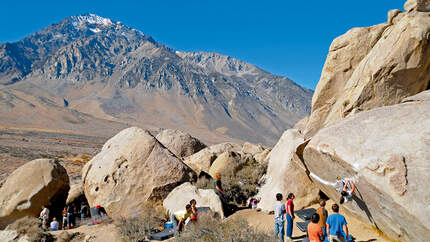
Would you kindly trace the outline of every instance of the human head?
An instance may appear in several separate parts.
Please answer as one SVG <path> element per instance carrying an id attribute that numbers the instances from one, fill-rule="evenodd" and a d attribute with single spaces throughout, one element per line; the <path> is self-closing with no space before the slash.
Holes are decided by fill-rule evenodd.
<path id="1" fill-rule="evenodd" d="M 42 205 L 41 208 L 44 209 L 45 209 L 45 205 Z"/>
<path id="2" fill-rule="evenodd" d="M 320 219 L 320 218 L 319 214 L 315 213 L 314 213 L 311 218 L 311 221 L 314 223 L 318 223 Z"/>
<path id="3" fill-rule="evenodd" d="M 53 217 L 53 221 L 56 221 L 56 217 Z"/>
<path id="4" fill-rule="evenodd" d="M 292 199 L 291 200 L 295 198 L 295 195 L 293 193 L 289 193 L 288 195 L 288 199 Z"/>
<path id="5" fill-rule="evenodd" d="M 215 176 L 217 180 L 220 180 L 221 178 L 221 174 L 220 173 L 216 173 L 216 175 Z"/>
<path id="6" fill-rule="evenodd" d="M 343 204 L 345 200 L 344 196 L 341 196 L 339 202 L 341 204 Z"/>
<path id="7" fill-rule="evenodd" d="M 342 191 L 341 194 L 343 196 L 348 196 L 348 193 L 346 191 Z"/>
<path id="8" fill-rule="evenodd" d="M 321 199 L 323 200 L 320 200 L 320 205 L 321 207 L 325 207 L 326 203 L 325 200 Z"/>
<path id="9" fill-rule="evenodd" d="M 186 206 L 186 211 L 189 212 L 191 211 L 191 206 L 192 205 L 188 204 Z"/>
<path id="10" fill-rule="evenodd" d="M 190 201 L 190 205 L 196 205 L 196 201 L 197 200 L 193 199 Z"/>
<path id="11" fill-rule="evenodd" d="M 339 205 L 335 204 L 333 204 L 332 207 L 333 212 L 338 213 L 339 211 Z"/>
<path id="12" fill-rule="evenodd" d="M 277 201 L 281 201 L 283 199 L 283 195 L 281 193 L 277 193 L 276 195 L 276 199 Z"/>

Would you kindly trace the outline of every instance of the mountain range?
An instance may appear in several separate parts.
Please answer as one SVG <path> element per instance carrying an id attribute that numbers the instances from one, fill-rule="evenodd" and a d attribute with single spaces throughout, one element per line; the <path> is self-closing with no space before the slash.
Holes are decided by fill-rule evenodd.
<path id="1" fill-rule="evenodd" d="M 285 129 L 291 127 L 299 120 L 311 112 L 312 91 L 302 87 L 287 78 L 274 75 L 253 65 L 228 56 L 215 53 L 177 51 L 158 42 L 150 36 L 116 21 L 91 14 L 72 16 L 30 35 L 18 42 L 0 44 L 0 125 L 7 127 L 21 127 L 63 131 L 110 136 L 125 127 L 134 125 L 155 131 L 159 128 L 169 128 L 180 129 L 211 143 L 229 140 L 245 140 L 266 145 L 273 145 Z"/>

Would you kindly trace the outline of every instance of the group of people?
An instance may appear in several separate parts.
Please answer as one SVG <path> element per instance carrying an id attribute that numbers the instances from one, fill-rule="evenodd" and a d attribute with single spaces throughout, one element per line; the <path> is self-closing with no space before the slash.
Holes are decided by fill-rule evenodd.
<path id="1" fill-rule="evenodd" d="M 328 216 L 328 212 L 325 208 L 326 203 L 325 200 L 321 200 L 320 205 L 315 214 L 312 215 L 310 224 L 308 224 L 307 231 L 308 238 L 310 242 L 318 242 L 325 241 L 327 237 L 330 242 L 344 242 L 348 240 L 349 234 L 347 223 L 345 217 L 339 213 L 339 204 L 332 204 L 332 214 Z M 286 213 L 287 229 L 287 240 L 292 241 L 292 235 L 293 223 L 295 218 L 294 213 L 294 203 L 293 201 L 295 197 L 293 193 L 288 194 L 286 206 L 283 201 L 283 195 L 279 192 L 276 196 L 276 201 L 274 209 L 275 221 L 275 237 L 279 238 L 280 242 L 284 241 L 285 215 Z M 338 178 L 337 190 L 340 192 L 340 196 L 339 203 L 342 204 L 351 201 L 355 190 L 355 185 L 352 180 L 342 180 Z"/>
<path id="2" fill-rule="evenodd" d="M 89 216 L 89 207 L 83 201 L 78 212 L 77 207 L 72 204 L 68 205 L 63 209 L 62 214 L 62 223 L 61 225 L 63 230 L 70 229 L 77 226 L 77 218 L 80 217 L 81 223 Z M 48 228 L 48 222 L 50 231 L 55 231 L 59 229 L 60 225 L 56 217 L 52 217 L 52 221 L 49 223 L 50 216 L 49 211 L 47 207 L 43 205 L 39 218 L 41 220 L 43 228 Z"/>
<path id="3" fill-rule="evenodd" d="M 193 199 L 185 206 L 185 210 L 181 210 L 176 212 L 171 213 L 170 219 L 173 224 L 173 227 L 175 234 L 181 231 L 186 223 L 188 218 L 191 223 L 197 223 L 198 219 L 198 211 L 196 205 L 197 204 L 195 199 Z"/>

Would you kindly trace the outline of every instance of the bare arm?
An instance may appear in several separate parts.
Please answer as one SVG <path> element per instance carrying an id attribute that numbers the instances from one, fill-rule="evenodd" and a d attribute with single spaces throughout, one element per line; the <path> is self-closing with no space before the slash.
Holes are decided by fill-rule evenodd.
<path id="1" fill-rule="evenodd" d="M 178 232 L 179 231 L 182 223 L 184 222 L 184 220 L 182 217 L 178 223 L 177 228 Z"/>
<path id="2" fill-rule="evenodd" d="M 348 239 L 349 233 L 347 225 L 344 225 L 343 228 L 345 232 L 346 236 L 347 240 Z"/>
<path id="3" fill-rule="evenodd" d="M 330 231 L 329 233 L 330 229 L 330 225 L 328 224 L 326 224 L 326 228 L 327 236 L 331 235 L 330 234 Z"/>
<path id="4" fill-rule="evenodd" d="M 355 185 L 351 180 L 350 182 L 351 186 L 351 190 L 350 193 L 353 194 L 355 190 Z"/>

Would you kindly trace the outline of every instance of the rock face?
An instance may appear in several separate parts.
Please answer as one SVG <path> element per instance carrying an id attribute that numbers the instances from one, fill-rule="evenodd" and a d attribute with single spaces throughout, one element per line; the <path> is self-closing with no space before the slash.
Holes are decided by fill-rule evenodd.
<path id="1" fill-rule="evenodd" d="M 195 199 L 197 203 L 197 207 L 210 207 L 211 210 L 219 214 L 221 218 L 224 216 L 221 202 L 219 198 L 215 193 L 213 189 L 199 189 L 191 184 L 187 182 L 175 188 L 163 201 L 163 205 L 169 213 L 178 211 L 185 210 L 185 206 L 189 203 L 191 199 Z"/>
<path id="2" fill-rule="evenodd" d="M 430 1 L 428 0 L 409 0 L 405 3 L 404 7 L 405 11 L 409 12 L 410 11 L 414 10 L 422 12 L 430 12 Z"/>
<path id="3" fill-rule="evenodd" d="M 430 46 L 427 39 L 430 34 L 430 15 L 416 12 L 428 5 L 428 1 L 409 1 L 406 6 L 415 3 L 413 9 L 406 14 L 399 11 L 390 11 L 388 23 L 381 24 L 366 28 L 354 28 L 333 41 L 319 82 L 312 100 L 312 112 L 305 131 L 305 137 L 311 137 L 320 129 L 335 121 L 357 112 L 383 106 L 397 104 L 404 98 L 416 94 L 429 88 L 430 76 Z"/>
<path id="4" fill-rule="evenodd" d="M 135 215 L 139 212 L 146 201 L 151 200 L 162 200 L 177 186 L 184 182 L 191 181 L 195 179 L 196 174 L 177 157 L 156 140 L 149 132 L 136 127 L 132 127 L 122 131 L 105 143 L 100 153 L 84 166 L 82 175 L 84 192 L 91 206 L 100 205 L 104 207 L 110 217 L 117 218 L 121 216 L 127 217 Z"/>
<path id="5" fill-rule="evenodd" d="M 242 159 L 240 154 L 232 151 L 228 151 L 223 153 L 214 161 L 209 170 L 209 174 L 214 178 L 215 178 L 216 173 L 222 173 L 226 170 L 233 170 L 235 173 L 235 170 L 239 169 L 242 162 Z"/>
<path id="6" fill-rule="evenodd" d="M 305 173 L 305 169 L 297 157 L 296 152 L 297 147 L 304 142 L 303 135 L 299 133 L 299 131 L 294 129 L 290 129 L 285 131 L 279 141 L 270 153 L 266 159 L 268 160 L 268 167 L 267 172 L 264 178 L 265 180 L 264 184 L 259 190 L 257 197 L 261 197 L 261 201 L 258 205 L 258 207 L 265 211 L 273 211 L 275 202 L 276 201 L 275 196 L 278 193 L 282 193 L 285 199 L 289 192 L 296 194 L 295 205 L 298 210 L 316 201 L 319 197 L 319 189 L 312 182 Z"/>
<path id="7" fill-rule="evenodd" d="M 160 132 L 156 137 L 156 139 L 177 156 L 181 158 L 189 156 L 205 148 L 207 146 L 197 139 L 188 134 L 178 130 L 167 129 Z"/>
<path id="8" fill-rule="evenodd" d="M 242 146 L 238 145 L 238 144 L 226 142 L 208 147 L 184 159 L 184 162 L 190 167 L 199 175 L 202 171 L 208 173 L 211 166 L 218 156 L 225 152 L 231 151 L 238 152 L 242 151 Z"/>
<path id="9" fill-rule="evenodd" d="M 81 184 L 75 184 L 70 186 L 70 190 L 69 190 L 66 202 L 66 204 L 72 204 L 70 203 L 81 204 L 82 201 L 83 202 L 87 201 Z"/>
<path id="10" fill-rule="evenodd" d="M 426 241 L 430 236 L 430 217 L 422 215 L 430 214 L 430 192 L 428 188 L 430 169 L 430 90 L 416 96 L 408 98 L 406 103 L 378 108 L 356 114 L 320 130 L 312 139 L 304 151 L 304 160 L 312 176 L 318 181 L 319 186 L 330 198 L 338 200 L 339 195 L 332 186 L 337 176 L 354 179 L 356 184 L 356 192 L 352 202 L 345 204 L 345 208 L 360 219 L 376 226 L 393 239 L 405 241 Z"/>
<path id="11" fill-rule="evenodd" d="M 7 179 L 5 183 L 0 189 L 0 228 L 3 228 L 7 225 L 20 218 L 27 216 L 39 216 L 42 205 L 49 206 L 51 214 L 55 214 L 61 210 L 60 206 L 63 206 L 66 200 L 69 188 L 69 178 L 67 172 L 63 166 L 61 166 L 57 160 L 43 159 L 38 159 L 27 163 L 15 170 Z"/>

